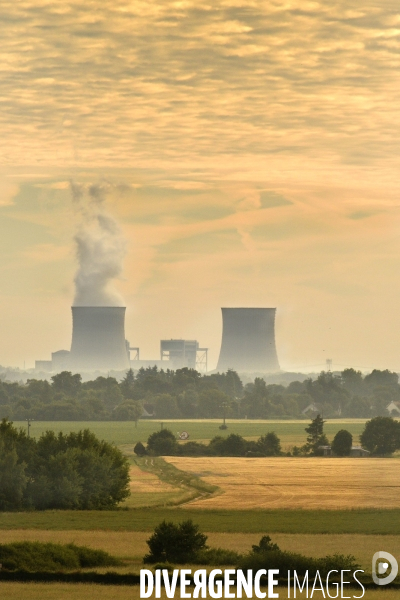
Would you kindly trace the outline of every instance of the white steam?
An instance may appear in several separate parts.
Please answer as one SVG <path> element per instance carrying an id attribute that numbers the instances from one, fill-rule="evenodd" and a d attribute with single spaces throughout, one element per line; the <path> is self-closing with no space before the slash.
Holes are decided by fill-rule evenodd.
<path id="1" fill-rule="evenodd" d="M 78 267 L 75 277 L 75 290 L 74 306 L 124 306 L 124 300 L 113 287 L 113 281 L 121 276 L 126 249 L 126 242 L 116 221 L 106 211 L 104 207 L 104 201 L 110 186 L 103 184 L 86 187 L 71 182 L 72 197 L 81 217 L 81 221 L 74 239 L 76 244 Z"/>

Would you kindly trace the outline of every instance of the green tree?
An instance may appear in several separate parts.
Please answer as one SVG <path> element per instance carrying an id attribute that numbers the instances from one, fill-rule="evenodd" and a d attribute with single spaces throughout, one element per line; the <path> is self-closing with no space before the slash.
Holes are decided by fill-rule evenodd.
<path id="1" fill-rule="evenodd" d="M 198 403 L 198 408 L 199 416 L 206 418 L 217 418 L 221 416 L 223 410 L 221 407 L 225 404 L 223 403 L 229 404 L 230 400 L 229 396 L 223 392 L 217 389 L 208 389 L 210 390 L 205 390 L 199 394 Z"/>
<path id="2" fill-rule="evenodd" d="M 169 562 L 183 564 L 189 563 L 195 560 L 198 553 L 206 547 L 207 536 L 199 532 L 199 526 L 194 524 L 192 520 L 185 521 L 177 525 L 171 522 L 164 521 L 156 527 L 152 535 L 147 541 L 150 552 L 144 558 L 145 563 Z"/>
<path id="3" fill-rule="evenodd" d="M 134 449 L 135 454 L 140 457 L 145 456 L 147 453 L 145 446 L 139 441 L 138 441 L 135 446 Z"/>
<path id="4" fill-rule="evenodd" d="M 342 429 L 337 432 L 334 438 L 331 446 L 333 451 L 335 455 L 340 456 L 349 456 L 351 451 L 353 438 L 350 432 Z"/>
<path id="5" fill-rule="evenodd" d="M 164 455 L 169 456 L 177 455 L 179 452 L 179 446 L 176 439 L 174 435 L 170 430 L 166 429 L 162 429 L 161 431 L 153 433 L 149 437 L 147 443 L 147 451 L 151 454 L 158 456 Z"/>
<path id="6" fill-rule="evenodd" d="M 157 418 L 162 419 L 168 419 L 179 418 L 180 414 L 176 398 L 169 394 L 159 394 L 153 397 L 147 397 L 146 400 L 149 404 L 153 404 L 155 410 L 155 414 Z"/>
<path id="7" fill-rule="evenodd" d="M 82 385 L 82 379 L 80 374 L 76 374 L 72 375 L 72 373 L 68 371 L 64 371 L 51 377 L 52 383 L 52 387 L 55 392 L 61 392 L 67 395 L 72 396 L 76 396 L 80 390 Z"/>
<path id="8" fill-rule="evenodd" d="M 120 384 L 120 389 L 125 399 L 134 399 L 135 395 L 134 396 L 135 386 L 135 379 L 133 370 L 129 369 Z"/>
<path id="9" fill-rule="evenodd" d="M 22 462 L 18 462 L 18 455 L 14 443 L 8 444 L 0 436 L 0 510 L 5 511 L 14 510 L 22 508 L 24 492 L 26 487 L 27 479 L 25 473 L 25 469 L 26 465 Z"/>
<path id="10" fill-rule="evenodd" d="M 131 400 L 126 400 L 117 406 L 112 413 L 112 418 L 115 420 L 130 421 L 134 421 L 137 427 L 137 422 L 143 414 L 143 408 L 140 402 Z"/>
<path id="11" fill-rule="evenodd" d="M 306 433 L 308 434 L 307 438 L 307 442 L 305 447 L 306 451 L 311 453 L 314 456 L 319 454 L 318 446 L 327 445 L 328 441 L 323 431 L 323 427 L 325 422 L 319 413 L 311 422 L 309 426 L 305 428 Z"/>
<path id="12" fill-rule="evenodd" d="M 400 422 L 397 421 L 390 417 L 382 417 L 378 416 L 366 422 L 365 427 L 360 437 L 361 445 L 368 450 L 374 455 L 386 455 L 391 454 L 400 448 Z"/>
<path id="13" fill-rule="evenodd" d="M 275 432 L 270 432 L 265 435 L 260 437 L 256 443 L 257 451 L 267 456 L 279 456 L 281 453 L 281 446 L 279 438 Z"/>

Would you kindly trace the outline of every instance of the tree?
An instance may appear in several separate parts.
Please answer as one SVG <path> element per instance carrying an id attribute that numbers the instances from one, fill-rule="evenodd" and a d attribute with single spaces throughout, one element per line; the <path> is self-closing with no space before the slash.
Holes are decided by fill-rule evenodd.
<path id="1" fill-rule="evenodd" d="M 266 456 L 279 456 L 281 453 L 281 446 L 279 438 L 275 432 L 270 432 L 265 435 L 260 437 L 256 443 L 258 451 Z"/>
<path id="2" fill-rule="evenodd" d="M 320 453 L 318 449 L 320 445 L 327 445 L 328 441 L 323 431 L 323 427 L 325 422 L 319 413 L 311 422 L 309 426 L 304 429 L 308 433 L 306 447 L 305 446 L 306 451 L 310 452 L 314 456 Z"/>
<path id="3" fill-rule="evenodd" d="M 221 391 L 217 389 L 208 389 L 210 390 L 205 390 L 199 394 L 198 403 L 198 408 L 199 416 L 207 418 L 217 418 L 221 416 L 222 412 L 222 407 L 224 403 L 229 403 L 230 399 L 228 395 Z"/>
<path id="4" fill-rule="evenodd" d="M 334 453 L 338 456 L 349 456 L 351 451 L 353 438 L 350 432 L 342 429 L 337 432 L 334 438 L 331 446 Z"/>
<path id="5" fill-rule="evenodd" d="M 0 503 L 3 507 L 12 504 L 12 508 L 46 509 L 50 508 L 71 509 L 94 509 L 113 508 L 130 494 L 129 487 L 129 462 L 115 446 L 104 441 L 100 441 L 92 432 L 86 430 L 66 435 L 61 433 L 57 435 L 52 431 L 48 431 L 37 441 L 33 438 L 28 438 L 25 432 L 18 430 L 10 423 L 3 419 L 0 426 Z"/>
<path id="6" fill-rule="evenodd" d="M 375 455 L 384 455 L 391 454 L 400 448 L 400 422 L 397 421 L 390 417 L 382 417 L 378 416 L 366 422 L 364 430 L 361 435 L 360 438 L 361 445 Z"/>
<path id="7" fill-rule="evenodd" d="M 147 453 L 145 446 L 139 441 L 140 442 L 137 442 L 134 448 L 134 451 L 137 456 L 141 457 L 146 455 Z"/>
<path id="8" fill-rule="evenodd" d="M 156 416 L 161 419 L 171 419 L 180 417 L 179 409 L 177 403 L 176 398 L 169 394 L 159 394 L 153 397 L 147 397 L 146 400 L 149 404 L 153 404 Z"/>
<path id="9" fill-rule="evenodd" d="M 112 416 L 114 420 L 133 421 L 135 422 L 135 426 L 137 426 L 137 422 L 143 414 L 143 408 L 139 401 L 127 400 L 117 406 L 112 412 Z"/>
<path id="10" fill-rule="evenodd" d="M 134 374 L 132 369 L 129 369 L 120 384 L 120 389 L 125 399 L 134 399 L 134 393 L 135 379 Z"/>
<path id="11" fill-rule="evenodd" d="M 18 455 L 14 444 L 7 444 L 4 440 L 0 438 L 0 510 L 3 511 L 20 509 L 22 506 L 22 502 L 27 480 L 25 473 L 25 464 L 18 461 Z"/>
<path id="12" fill-rule="evenodd" d="M 147 451 L 152 454 L 158 456 L 162 455 L 171 456 L 175 455 L 179 453 L 179 446 L 174 435 L 170 430 L 166 429 L 162 429 L 161 431 L 151 434 L 148 439 L 147 444 Z"/>
<path id="13" fill-rule="evenodd" d="M 164 521 L 156 527 L 153 534 L 147 541 L 150 551 L 144 558 L 145 563 L 167 562 L 183 564 L 189 563 L 195 560 L 198 553 L 206 547 L 207 536 L 199 532 L 199 526 L 194 524 L 192 520 L 185 521 L 177 525 L 171 522 Z"/>
<path id="14" fill-rule="evenodd" d="M 76 374 L 72 375 L 72 373 L 68 371 L 64 371 L 51 377 L 52 383 L 52 387 L 55 392 L 61 392 L 67 395 L 75 396 L 81 388 L 82 384 L 82 379 L 80 374 Z"/>

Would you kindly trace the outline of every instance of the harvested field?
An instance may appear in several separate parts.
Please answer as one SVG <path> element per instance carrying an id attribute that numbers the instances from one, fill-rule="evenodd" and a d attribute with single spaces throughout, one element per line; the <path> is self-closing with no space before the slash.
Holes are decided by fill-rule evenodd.
<path id="1" fill-rule="evenodd" d="M 222 493 L 209 498 L 193 500 L 184 507 L 198 509 L 232 509 L 236 510 L 277 508 L 298 509 L 329 509 L 400 508 L 400 463 L 398 459 L 350 458 L 242 458 L 208 457 L 191 458 L 166 457 L 166 460 L 179 469 L 195 474 L 210 484 L 219 486 Z"/>

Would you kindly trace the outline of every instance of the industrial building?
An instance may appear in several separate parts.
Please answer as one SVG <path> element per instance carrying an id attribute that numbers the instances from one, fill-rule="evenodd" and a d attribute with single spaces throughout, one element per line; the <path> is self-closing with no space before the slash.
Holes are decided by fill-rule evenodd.
<path id="1" fill-rule="evenodd" d="M 35 361 L 35 370 L 46 372 L 60 372 L 64 370 L 81 371 L 125 371 L 130 368 L 137 369 L 156 366 L 161 369 L 169 369 L 174 370 L 186 367 L 196 369 L 202 372 L 207 372 L 207 348 L 200 348 L 197 340 L 184 340 L 180 339 L 160 340 L 160 358 L 153 360 L 140 360 L 140 348 L 131 346 L 125 337 L 125 307 L 95 307 L 72 306 L 72 341 L 70 350 L 60 350 L 52 353 L 52 361 L 39 360 Z M 133 355 L 131 360 L 131 351 Z"/>
<path id="2" fill-rule="evenodd" d="M 156 366 L 161 369 L 177 370 L 185 367 L 206 373 L 208 368 L 208 348 L 200 347 L 197 340 L 165 339 L 160 341 L 160 357 L 154 360 L 144 360 L 140 358 L 140 348 L 131 347 L 125 336 L 125 306 L 72 306 L 72 338 L 71 349 L 53 352 L 51 361 L 36 361 L 35 366 L 36 371 L 55 372 L 70 370 L 77 372 L 112 371 L 125 371 L 131 368 L 135 370 Z M 222 308 L 223 329 L 221 348 L 217 368 L 220 373 L 232 368 L 238 372 L 259 373 L 276 372 L 280 370 L 275 344 L 275 316 L 276 308 Z"/>
<path id="3" fill-rule="evenodd" d="M 275 318 L 276 308 L 222 308 L 223 327 L 221 348 L 217 368 L 218 372 L 225 372 L 228 368 L 241 372 L 276 372 L 280 370 L 275 343 Z"/>

